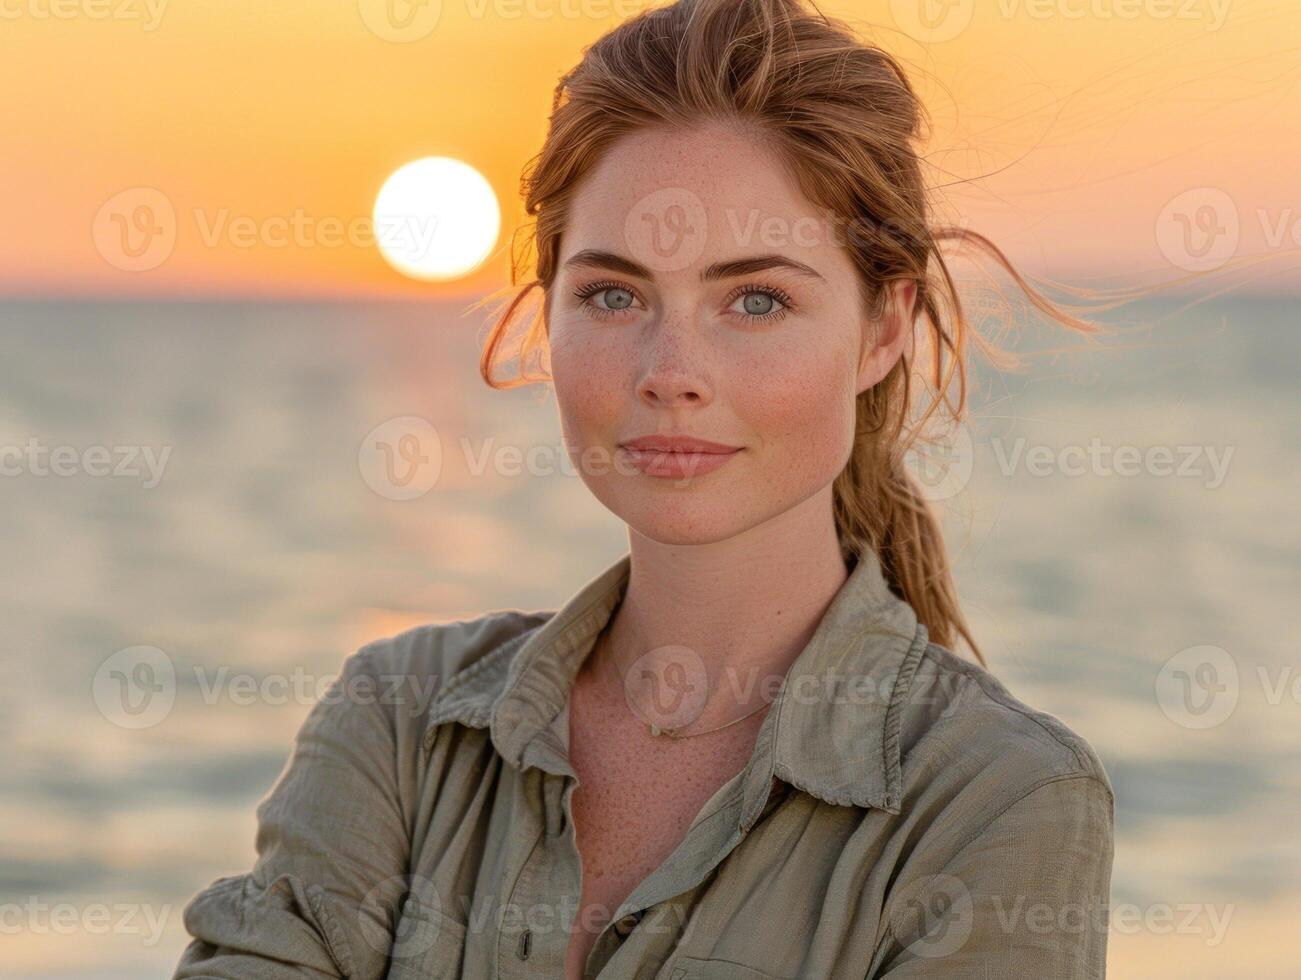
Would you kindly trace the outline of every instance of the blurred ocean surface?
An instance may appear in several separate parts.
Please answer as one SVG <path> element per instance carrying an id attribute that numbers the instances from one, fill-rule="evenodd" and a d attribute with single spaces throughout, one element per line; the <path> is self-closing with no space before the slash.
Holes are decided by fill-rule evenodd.
<path id="1" fill-rule="evenodd" d="M 484 313 L 461 314 L 466 305 L 88 304 L 0 303 L 0 447 L 102 447 L 135 475 L 42 474 L 28 462 L 0 478 L 0 726 L 5 748 L 0 805 L 0 977 L 167 977 L 186 941 L 180 911 L 196 889 L 252 865 L 255 806 L 275 781 L 314 693 L 359 644 L 421 622 L 478 615 L 489 608 L 554 608 L 625 548 L 623 527 L 555 464 L 561 443 L 551 395 L 542 386 L 493 392 L 476 375 Z M 1301 911 L 1301 625 L 1297 575 L 1301 557 L 1301 429 L 1296 390 L 1301 351 L 1296 298 L 1221 298 L 1193 305 L 1169 299 L 1133 305 L 1104 318 L 1125 328 L 1091 349 L 1047 324 L 1024 330 L 1015 348 L 1038 352 L 1018 375 L 980 373 L 972 404 L 970 479 L 943 502 L 963 601 L 994 670 L 1022 700 L 1055 714 L 1093 742 L 1118 793 L 1110 977 L 1295 978 L 1295 923 Z M 376 426 L 405 415 L 427 419 L 439 434 L 443 465 L 435 488 L 414 500 L 391 499 L 364 480 L 358 450 Z M 146 728 L 125 728 L 95 699 L 97 671 L 114 652 L 143 644 L 163 650 L 176 669 L 175 703 Z M 1162 666 L 1182 650 L 1221 647 L 1237 676 L 1216 674 L 1226 709 L 1209 728 L 1159 697 Z M 1177 472 L 1117 473 L 1107 452 L 1121 446 L 1168 447 Z M 498 466 L 474 473 L 479 453 L 537 449 L 532 475 Z M 125 460 L 118 446 L 147 447 L 164 466 L 154 481 L 142 459 Z M 1091 444 L 1104 463 L 1086 464 Z"/>

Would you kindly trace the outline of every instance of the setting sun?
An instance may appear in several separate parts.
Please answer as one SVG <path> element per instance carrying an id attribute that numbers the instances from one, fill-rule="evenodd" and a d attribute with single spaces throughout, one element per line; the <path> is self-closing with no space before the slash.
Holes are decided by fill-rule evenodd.
<path id="1" fill-rule="evenodd" d="M 473 166 L 449 157 L 428 157 L 403 165 L 386 180 L 377 197 L 373 211 L 379 251 L 394 268 L 408 277 L 423 280 L 445 280 L 458 278 L 473 270 L 489 255 L 499 235 L 501 216 L 497 198 L 489 182 Z"/>

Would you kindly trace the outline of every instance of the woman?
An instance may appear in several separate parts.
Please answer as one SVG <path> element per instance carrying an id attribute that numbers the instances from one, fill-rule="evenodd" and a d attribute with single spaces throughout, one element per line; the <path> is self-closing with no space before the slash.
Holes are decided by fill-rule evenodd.
<path id="1" fill-rule="evenodd" d="M 901 462 L 919 418 L 916 368 L 925 360 L 937 403 L 962 411 L 966 326 L 938 242 L 961 237 L 1004 257 L 979 235 L 929 227 L 915 140 L 922 110 L 896 62 L 793 0 L 686 0 L 633 18 L 595 44 L 559 86 L 546 144 L 526 176 L 527 208 L 536 218 L 537 275 L 503 313 L 486 345 L 481 370 L 492 385 L 502 343 L 534 285 L 545 298 L 520 351 L 548 359 L 567 447 L 592 493 L 628 526 L 630 550 L 554 613 L 493 612 L 471 621 L 424 626 L 362 648 L 303 726 L 286 772 L 259 808 L 258 861 L 251 873 L 219 880 L 189 902 L 184 919 L 193 937 L 176 977 L 569 977 L 636 978 L 1095 977 L 1104 975 L 1113 803 L 1108 777 L 1089 745 L 1057 720 L 1014 699 L 988 671 L 951 651 L 961 638 L 981 660 L 958 607 L 938 526 Z M 1031 293 L 1037 304 L 1075 328 L 1088 328 Z"/>

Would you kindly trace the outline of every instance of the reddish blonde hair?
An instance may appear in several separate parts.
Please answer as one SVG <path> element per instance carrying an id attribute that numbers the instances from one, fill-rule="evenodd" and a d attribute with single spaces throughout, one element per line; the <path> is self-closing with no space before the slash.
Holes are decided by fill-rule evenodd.
<path id="1" fill-rule="evenodd" d="M 560 238 L 568 219 L 569 192 L 616 140 L 640 128 L 665 124 L 686 127 L 708 121 L 734 122 L 763 137 L 795 177 L 805 196 L 855 233 L 844 243 L 858 271 L 866 316 L 881 318 L 894 280 L 917 282 L 913 346 L 883 380 L 857 396 L 855 437 L 850 459 L 834 483 L 835 521 L 846 556 L 866 544 L 876 551 L 892 589 L 911 604 L 934 642 L 954 649 L 959 637 L 985 663 L 959 606 L 940 524 L 903 461 L 933 413 L 942 406 L 953 420 L 961 419 L 967 399 L 966 347 L 972 342 L 999 364 L 1016 363 L 970 328 L 940 244 L 948 241 L 985 251 L 1007 271 L 1039 310 L 1074 330 L 1089 334 L 1100 328 L 1066 313 L 1028 285 L 997 246 L 975 231 L 933 224 L 917 149 L 927 123 L 925 111 L 899 62 L 884 50 L 857 39 L 847 25 L 795 0 L 682 0 L 637 14 L 596 41 L 557 85 L 545 144 L 524 170 L 521 186 L 527 213 L 536 219 L 521 248 L 512 248 L 512 292 L 483 345 L 479 371 L 490 386 L 504 388 L 547 379 L 547 372 L 530 373 L 529 362 L 546 361 L 546 298 L 518 339 L 519 374 L 506 380 L 494 376 L 508 331 L 535 287 L 547 295 L 556 276 Z M 520 286 L 530 249 L 536 252 L 536 277 Z M 928 402 L 919 413 L 915 395 L 922 384 L 931 389 Z"/>

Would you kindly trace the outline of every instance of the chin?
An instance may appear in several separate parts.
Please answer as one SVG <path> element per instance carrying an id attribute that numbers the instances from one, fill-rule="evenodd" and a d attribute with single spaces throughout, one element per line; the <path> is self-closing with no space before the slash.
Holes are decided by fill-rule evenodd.
<path id="1" fill-rule="evenodd" d="M 750 506 L 734 492 L 716 488 L 695 487 L 687 489 L 670 487 L 658 492 L 621 492 L 609 495 L 597 494 L 602 503 L 633 530 L 644 537 L 665 545 L 703 545 L 729 539 L 762 521 L 762 515 L 752 514 Z"/>

